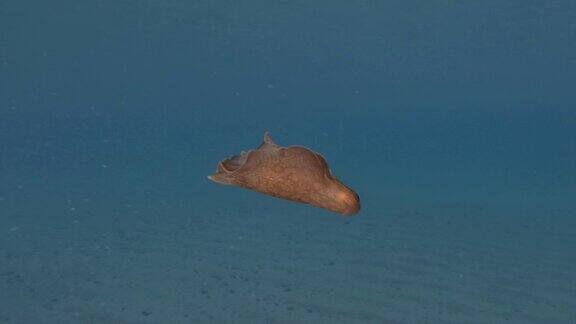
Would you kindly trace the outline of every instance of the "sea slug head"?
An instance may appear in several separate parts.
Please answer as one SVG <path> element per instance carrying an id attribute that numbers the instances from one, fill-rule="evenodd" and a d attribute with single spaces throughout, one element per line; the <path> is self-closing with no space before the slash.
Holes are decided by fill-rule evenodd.
<path id="1" fill-rule="evenodd" d="M 345 216 L 351 216 L 359 212 L 361 208 L 360 199 L 357 193 L 343 184 L 334 178 L 334 182 L 330 186 L 330 200 L 328 209 L 332 210 Z"/>

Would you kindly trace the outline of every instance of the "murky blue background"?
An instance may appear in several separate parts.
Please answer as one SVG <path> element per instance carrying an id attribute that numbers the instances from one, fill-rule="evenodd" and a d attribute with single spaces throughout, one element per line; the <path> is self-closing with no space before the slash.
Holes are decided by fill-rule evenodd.
<path id="1" fill-rule="evenodd" d="M 461 322 L 570 323 L 576 320 L 576 110 L 576 3 L 569 1 L 208 1 L 4 1 L 0 2 L 0 306 L 1 323 L 163 323 L 214 322 L 245 323 Z M 326 155 L 335 174 L 361 194 L 363 212 L 349 223 L 328 212 L 214 184 L 205 178 L 222 158 L 259 145 L 267 129 L 280 145 L 302 144 Z"/>

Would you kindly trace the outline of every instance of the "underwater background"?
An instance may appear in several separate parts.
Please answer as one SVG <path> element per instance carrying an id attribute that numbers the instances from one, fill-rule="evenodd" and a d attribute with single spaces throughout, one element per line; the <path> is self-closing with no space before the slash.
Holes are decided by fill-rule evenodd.
<path id="1" fill-rule="evenodd" d="M 0 11 L 0 323 L 576 323 L 576 1 L 429 1 L 370 0 L 268 1 L 195 0 L 39 1 L 1 0 Z M 266 130 L 281 145 L 304 145 L 326 156 L 335 175 L 360 194 L 363 210 L 350 219 L 320 209 L 273 198 L 243 189 L 218 185 L 207 179 L 221 159 L 259 145 Z"/>

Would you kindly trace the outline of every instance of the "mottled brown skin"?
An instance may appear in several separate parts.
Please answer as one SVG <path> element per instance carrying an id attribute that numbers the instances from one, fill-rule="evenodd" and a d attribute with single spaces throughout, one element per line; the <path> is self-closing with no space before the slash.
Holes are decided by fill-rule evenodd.
<path id="1" fill-rule="evenodd" d="M 305 147 L 298 146 L 282 147 L 275 143 L 267 132 L 263 144 L 257 149 L 242 153 L 220 162 L 216 173 L 207 178 L 219 183 L 238 186 L 276 197 L 298 202 L 309 204 L 348 216 L 355 214 L 360 210 L 360 202 L 359 197 L 355 192 L 340 181 L 332 174 L 326 161 L 321 155 Z"/>

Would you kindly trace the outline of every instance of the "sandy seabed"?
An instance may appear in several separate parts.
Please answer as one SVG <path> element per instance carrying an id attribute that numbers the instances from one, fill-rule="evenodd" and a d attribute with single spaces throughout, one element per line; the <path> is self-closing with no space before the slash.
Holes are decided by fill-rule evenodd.
<path id="1" fill-rule="evenodd" d="M 562 209 L 532 209 L 485 205 L 399 202 L 385 193 L 371 192 L 364 202 L 391 201 L 388 206 L 367 205 L 362 214 L 348 221 L 328 212 L 266 197 L 238 189 L 222 189 L 168 192 L 139 185 L 133 187 L 118 184 L 93 188 L 68 186 L 68 190 L 46 190 L 33 186 L 19 186 L 0 195 L 0 322 L 6 323 L 576 323 L 576 238 L 573 234 L 574 211 Z"/>

